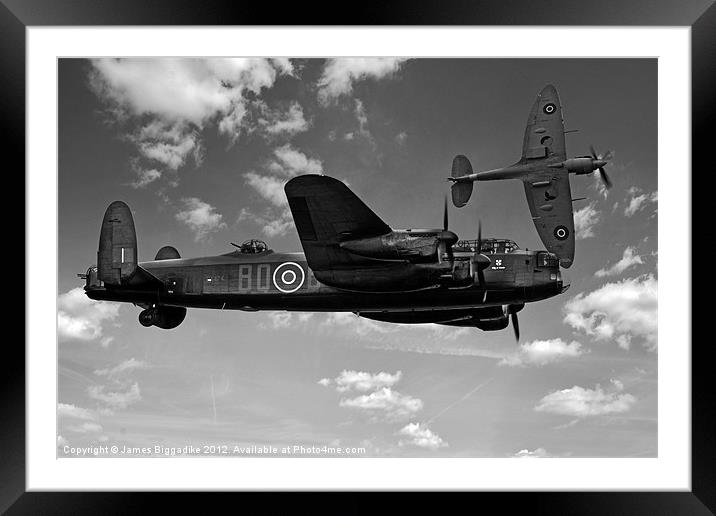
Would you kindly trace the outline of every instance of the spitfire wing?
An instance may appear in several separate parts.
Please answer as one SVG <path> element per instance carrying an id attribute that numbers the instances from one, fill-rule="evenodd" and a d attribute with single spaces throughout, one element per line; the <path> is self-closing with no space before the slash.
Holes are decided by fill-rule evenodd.
<path id="1" fill-rule="evenodd" d="M 343 240 L 384 235 L 392 229 L 384 222 L 343 183 L 331 177 L 319 175 L 303 175 L 294 178 L 285 185 L 285 191 L 293 217 L 309 266 L 314 270 L 325 270 L 331 268 L 349 268 L 377 262 L 359 257 L 342 249 L 337 245 Z"/>
<path id="2" fill-rule="evenodd" d="M 543 171 L 531 174 L 523 180 L 524 187 L 531 214 L 538 233 L 547 250 L 557 255 L 560 259 L 560 264 L 566 268 L 570 267 L 574 258 L 575 243 L 573 214 L 570 185 L 568 173 L 565 169 L 551 169 L 546 167 Z"/>
<path id="3" fill-rule="evenodd" d="M 554 157 L 564 160 L 566 156 L 566 151 L 562 113 L 562 108 L 556 88 L 552 85 L 546 85 L 535 100 L 529 115 L 524 136 L 522 156 L 523 162 Z"/>
<path id="4" fill-rule="evenodd" d="M 557 255 L 563 268 L 571 266 L 574 258 L 574 226 L 570 184 L 567 170 L 560 168 L 549 168 L 548 164 L 554 163 L 567 159 L 561 101 L 554 85 L 547 85 L 541 91 L 532 105 L 525 130 L 521 163 L 531 163 L 536 171 L 529 173 L 523 180 L 526 195 L 531 214 L 538 233 L 547 250 Z M 542 160 L 545 166 L 538 166 Z"/>

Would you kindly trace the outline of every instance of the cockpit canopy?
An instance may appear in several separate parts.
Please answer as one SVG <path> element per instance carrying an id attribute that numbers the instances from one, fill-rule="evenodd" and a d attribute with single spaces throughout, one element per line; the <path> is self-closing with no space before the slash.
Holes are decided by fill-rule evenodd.
<path id="1" fill-rule="evenodd" d="M 479 252 L 485 254 L 510 253 L 520 248 L 514 241 L 507 239 L 502 239 L 490 238 L 488 239 L 483 239 L 481 245 Z M 459 240 L 453 247 L 454 252 L 477 252 L 478 241 L 476 240 Z"/>
<path id="2" fill-rule="evenodd" d="M 264 241 L 256 239 L 251 239 L 243 242 L 240 246 L 236 246 L 241 254 L 255 254 L 264 252 L 269 249 L 267 245 Z"/>

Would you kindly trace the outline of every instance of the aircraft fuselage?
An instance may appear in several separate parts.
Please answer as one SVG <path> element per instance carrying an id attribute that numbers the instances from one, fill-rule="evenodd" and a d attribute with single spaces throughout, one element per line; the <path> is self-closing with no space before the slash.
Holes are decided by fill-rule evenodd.
<path id="1" fill-rule="evenodd" d="M 491 264 L 484 272 L 485 281 L 482 287 L 476 283 L 466 287 L 441 286 L 408 292 L 356 292 L 330 287 L 318 281 L 307 264 L 303 253 L 277 253 L 270 251 L 249 255 L 236 252 L 213 257 L 158 260 L 138 263 L 138 274 L 153 279 L 149 281 L 138 280 L 115 286 L 104 284 L 88 273 L 86 292 L 91 299 L 133 303 L 141 306 L 149 305 L 254 311 L 262 310 L 375 312 L 385 311 L 442 310 L 449 308 L 472 308 L 524 303 L 545 299 L 563 292 L 563 285 L 558 265 L 538 263 L 548 253 L 518 250 L 513 252 L 490 254 Z M 456 259 L 468 259 L 473 253 L 457 253 Z M 420 264 L 403 263 L 402 268 L 425 267 Z"/>

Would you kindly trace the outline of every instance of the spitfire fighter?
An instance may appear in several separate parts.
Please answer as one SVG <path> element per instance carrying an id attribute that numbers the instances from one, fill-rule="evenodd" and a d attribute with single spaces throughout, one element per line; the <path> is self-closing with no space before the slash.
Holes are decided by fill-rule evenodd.
<path id="1" fill-rule="evenodd" d="M 174 328 L 183 322 L 188 307 L 249 311 L 266 310 L 352 312 L 365 318 L 394 323 L 431 323 L 478 328 L 488 331 L 504 329 L 510 320 L 519 339 L 518 313 L 526 304 L 556 296 L 568 288 L 563 282 L 557 257 L 550 252 L 521 250 L 511 239 L 482 239 L 480 229 L 476 240 L 460 240 L 449 228 L 446 202 L 442 229 L 392 229 L 339 180 L 323 175 L 304 175 L 291 179 L 284 188 L 304 252 L 284 253 L 271 251 L 263 241 L 250 240 L 224 255 L 183 259 L 173 246 L 162 247 L 152 261 L 138 262 L 136 233 L 130 208 L 119 200 L 108 205 L 101 227 L 97 264 L 81 275 L 86 281 L 85 292 L 90 299 L 132 303 L 142 308 L 138 321 L 145 327 Z"/>
<path id="2" fill-rule="evenodd" d="M 573 264 L 575 243 L 572 202 L 578 200 L 571 197 L 569 174 L 584 175 L 598 171 L 606 188 L 612 187 L 604 168 L 613 155 L 610 151 L 601 157 L 590 147 L 591 155 L 567 159 L 562 108 L 556 88 L 547 84 L 536 98 L 529 115 L 523 141 L 522 155 L 519 161 L 507 167 L 474 173 L 470 161 L 463 155 L 456 156 L 453 161 L 451 177 L 447 179 L 453 182 L 451 189 L 453 203 L 457 207 L 465 206 L 470 199 L 474 181 L 487 181 L 507 179 L 519 179 L 523 181 L 526 197 L 533 220 L 540 237 L 547 250 L 557 255 L 563 267 L 568 268 Z"/>

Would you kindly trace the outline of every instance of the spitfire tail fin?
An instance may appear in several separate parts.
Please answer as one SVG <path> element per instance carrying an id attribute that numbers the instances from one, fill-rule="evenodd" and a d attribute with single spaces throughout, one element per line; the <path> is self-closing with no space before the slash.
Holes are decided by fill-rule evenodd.
<path id="1" fill-rule="evenodd" d="M 473 188 L 473 181 L 454 181 L 451 190 L 453 204 L 457 207 L 462 207 L 466 205 L 471 196 Z M 451 174 L 452 178 L 459 178 L 473 173 L 472 165 L 467 157 L 463 155 L 456 155 L 453 160 Z"/>
<path id="2" fill-rule="evenodd" d="M 102 222 L 97 260 L 97 269 L 98 279 L 103 281 L 105 285 L 120 285 L 127 282 L 137 270 L 137 244 L 136 233 L 133 218 L 127 204 L 121 201 L 114 201 L 107 208 Z"/>

